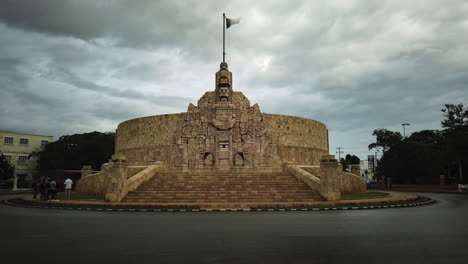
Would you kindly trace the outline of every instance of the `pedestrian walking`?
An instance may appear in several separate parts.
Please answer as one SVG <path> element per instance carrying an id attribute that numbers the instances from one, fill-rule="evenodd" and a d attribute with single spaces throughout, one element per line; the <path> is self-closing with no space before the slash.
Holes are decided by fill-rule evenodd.
<path id="1" fill-rule="evenodd" d="M 44 201 L 48 201 L 49 199 L 49 186 L 50 178 L 45 178 L 43 183 L 42 184 L 42 191 L 44 194 Z"/>
<path id="2" fill-rule="evenodd" d="M 57 184 L 54 179 L 50 179 L 49 184 L 49 196 L 50 200 L 55 200 L 56 198 L 57 188 Z"/>
<path id="3" fill-rule="evenodd" d="M 65 183 L 65 200 L 70 200 L 71 198 L 71 193 L 73 182 L 69 177 L 65 180 L 64 185 Z"/>
<path id="4" fill-rule="evenodd" d="M 41 200 L 45 201 L 48 200 L 48 185 L 49 183 L 47 178 L 43 176 L 40 187 L 41 189 Z"/>
<path id="5" fill-rule="evenodd" d="M 38 193 L 39 195 L 40 193 L 40 187 L 41 183 L 39 178 L 35 179 L 32 185 L 33 191 L 34 189 L 34 194 L 33 199 L 36 199 Z"/>

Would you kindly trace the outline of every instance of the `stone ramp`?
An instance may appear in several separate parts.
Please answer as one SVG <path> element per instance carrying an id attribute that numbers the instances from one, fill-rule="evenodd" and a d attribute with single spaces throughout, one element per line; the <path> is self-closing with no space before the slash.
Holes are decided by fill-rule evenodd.
<path id="1" fill-rule="evenodd" d="M 305 184 L 290 173 L 190 173 L 158 173 L 149 181 L 143 184 L 136 190 L 130 193 L 124 198 L 122 202 L 127 203 L 153 203 L 202 204 L 206 206 L 210 204 L 217 204 L 264 203 L 268 204 L 285 203 L 304 203 L 322 200 L 318 192 L 312 190 Z"/>

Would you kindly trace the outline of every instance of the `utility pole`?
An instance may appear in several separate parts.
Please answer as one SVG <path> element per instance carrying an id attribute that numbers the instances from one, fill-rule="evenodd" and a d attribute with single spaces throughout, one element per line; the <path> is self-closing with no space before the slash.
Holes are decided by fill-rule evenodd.
<path id="1" fill-rule="evenodd" d="M 345 153 L 341 150 L 345 148 L 341 147 L 339 147 L 335 149 L 337 149 L 337 152 L 336 152 L 338 156 L 338 161 L 341 161 L 341 154 L 343 154 Z"/>
<path id="2" fill-rule="evenodd" d="M 406 138 L 405 131 L 405 126 L 411 125 L 408 123 L 403 123 L 402 126 L 403 126 L 403 130 L 404 138 Z"/>

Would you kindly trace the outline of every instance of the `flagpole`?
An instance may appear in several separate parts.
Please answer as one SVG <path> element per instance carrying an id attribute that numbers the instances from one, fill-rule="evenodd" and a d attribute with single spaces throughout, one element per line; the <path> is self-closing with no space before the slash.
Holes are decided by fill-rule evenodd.
<path id="1" fill-rule="evenodd" d="M 223 13 L 223 62 L 225 62 L 225 53 L 226 55 L 225 50 L 225 19 L 226 21 L 225 17 L 225 13 Z"/>

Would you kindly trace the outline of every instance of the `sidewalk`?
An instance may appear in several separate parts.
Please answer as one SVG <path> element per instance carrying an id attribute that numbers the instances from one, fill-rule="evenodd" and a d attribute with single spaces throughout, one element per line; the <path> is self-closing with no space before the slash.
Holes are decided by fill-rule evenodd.
<path id="1" fill-rule="evenodd" d="M 457 190 L 459 189 L 451 189 L 447 188 L 443 189 L 430 188 L 424 189 L 426 188 L 419 188 L 397 187 L 393 186 L 390 190 L 385 187 L 381 186 L 372 186 L 367 189 L 369 190 L 392 191 L 416 192 L 435 193 L 456 194 L 468 195 L 468 192 L 461 192 Z"/>
<path id="2" fill-rule="evenodd" d="M 15 190 L 7 189 L 0 189 L 0 195 L 7 195 L 27 193 L 32 193 L 35 191 L 31 188 L 23 188 Z"/>
<path id="3" fill-rule="evenodd" d="M 244 203 L 150 203 L 109 203 L 104 201 L 76 200 L 46 202 L 32 199 L 32 196 L 26 196 L 21 199 L 16 199 L 8 201 L 7 203 L 35 207 L 45 207 L 66 208 L 82 210 L 84 208 L 99 208 L 96 210 L 145 209 L 174 209 L 215 210 L 224 210 L 228 209 L 245 210 L 259 210 L 276 209 L 281 210 L 289 208 L 295 210 L 306 208 L 314 209 L 321 208 L 327 210 L 331 208 L 342 208 L 365 209 L 412 206 L 428 204 L 435 201 L 411 194 L 392 192 L 387 192 L 389 195 L 385 197 L 349 200 L 332 201 L 296 202 L 266 202 Z"/>

